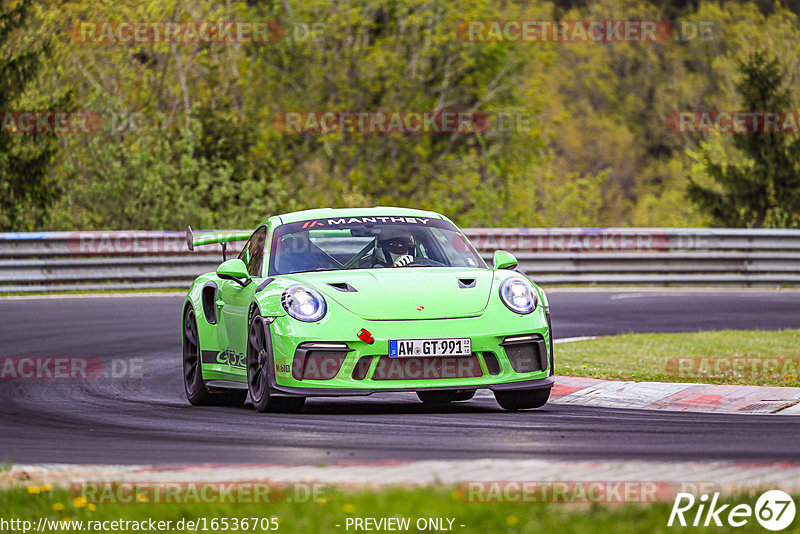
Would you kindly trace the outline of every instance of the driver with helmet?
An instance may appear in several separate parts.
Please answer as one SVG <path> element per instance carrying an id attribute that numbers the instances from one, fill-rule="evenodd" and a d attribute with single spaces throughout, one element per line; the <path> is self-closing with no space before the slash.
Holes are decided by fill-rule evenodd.
<path id="1" fill-rule="evenodd" d="M 414 237 L 409 233 L 400 230 L 389 232 L 377 241 L 378 248 L 383 256 L 383 265 L 386 266 L 400 267 L 408 265 L 415 261 L 416 245 Z"/>

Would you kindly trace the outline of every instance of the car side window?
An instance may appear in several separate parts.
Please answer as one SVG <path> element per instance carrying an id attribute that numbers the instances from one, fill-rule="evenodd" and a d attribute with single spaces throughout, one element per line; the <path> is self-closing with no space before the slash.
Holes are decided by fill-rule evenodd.
<path id="1" fill-rule="evenodd" d="M 265 226 L 258 229 L 249 240 L 238 257 L 246 264 L 248 273 L 251 277 L 256 277 L 260 276 L 264 257 L 264 252 L 267 230 Z"/>

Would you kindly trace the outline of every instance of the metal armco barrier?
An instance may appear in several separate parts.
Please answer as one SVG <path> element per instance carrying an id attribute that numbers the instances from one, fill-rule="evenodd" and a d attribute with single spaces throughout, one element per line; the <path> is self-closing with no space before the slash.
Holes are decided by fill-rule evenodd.
<path id="1" fill-rule="evenodd" d="M 584 229 L 579 228 L 479 229 L 464 230 L 482 256 L 490 262 L 493 250 L 504 249 L 516 254 L 520 270 L 545 286 L 563 284 L 782 286 L 800 284 L 800 230 L 694 229 L 658 228 L 618 228 Z M 0 292 L 15 292 L 168 288 L 185 289 L 196 275 L 214 270 L 221 260 L 221 247 L 217 245 L 204 246 L 195 252 L 188 252 L 183 231 L 118 231 L 103 232 L 0 233 Z M 236 255 L 243 244 L 234 242 L 228 249 L 228 258 Z"/>

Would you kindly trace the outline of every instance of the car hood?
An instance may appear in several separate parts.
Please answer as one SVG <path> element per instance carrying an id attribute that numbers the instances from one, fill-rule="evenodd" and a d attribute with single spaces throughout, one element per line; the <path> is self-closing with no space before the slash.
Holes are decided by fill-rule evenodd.
<path id="1" fill-rule="evenodd" d="M 384 320 L 432 319 L 464 317 L 479 315 L 487 306 L 492 289 L 493 271 L 485 269 L 463 268 L 412 267 L 319 272 L 290 275 L 293 279 L 311 286 L 353 313 L 365 319 Z"/>

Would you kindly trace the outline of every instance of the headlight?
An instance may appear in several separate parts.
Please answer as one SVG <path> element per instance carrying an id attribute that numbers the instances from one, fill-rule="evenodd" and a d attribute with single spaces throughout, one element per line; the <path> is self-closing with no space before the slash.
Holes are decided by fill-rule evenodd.
<path id="1" fill-rule="evenodd" d="M 309 287 L 301 285 L 294 285 L 289 287 L 284 291 L 281 301 L 284 308 L 288 314 L 298 320 L 306 322 L 314 322 L 318 321 L 324 317 L 327 311 L 325 299 L 315 290 Z"/>
<path id="2" fill-rule="evenodd" d="M 537 303 L 537 297 L 530 283 L 522 279 L 512 277 L 504 281 L 500 286 L 500 297 L 504 304 L 511 310 L 519 314 L 529 314 L 535 310 Z"/>

